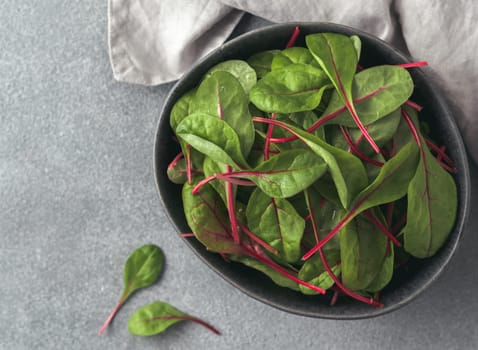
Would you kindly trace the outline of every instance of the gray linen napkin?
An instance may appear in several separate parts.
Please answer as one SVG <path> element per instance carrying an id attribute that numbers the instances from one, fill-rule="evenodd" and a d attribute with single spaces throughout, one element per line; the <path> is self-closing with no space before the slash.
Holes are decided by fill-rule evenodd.
<path id="1" fill-rule="evenodd" d="M 473 141 L 478 132 L 478 98 L 474 97 L 478 89 L 478 61 L 474 58 L 478 49 L 478 27 L 474 21 L 478 16 L 478 2 L 471 0 L 442 1 L 438 0 L 359 0 L 355 1 L 345 0 L 279 0 L 271 1 L 237 0 L 109 0 L 109 39 L 111 63 L 116 80 L 146 85 L 156 85 L 177 79 L 199 59 L 225 41 L 239 21 L 243 13 L 247 12 L 274 22 L 307 21 L 326 21 L 349 25 L 373 34 L 391 43 L 419 60 L 427 60 L 435 77 L 452 101 L 457 121 L 471 155 L 478 163 L 478 143 Z"/>

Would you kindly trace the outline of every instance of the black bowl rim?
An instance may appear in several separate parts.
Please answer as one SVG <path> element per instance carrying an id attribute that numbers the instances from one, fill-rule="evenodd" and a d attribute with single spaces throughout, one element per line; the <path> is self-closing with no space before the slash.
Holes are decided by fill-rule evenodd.
<path id="1" fill-rule="evenodd" d="M 457 220 L 454 229 L 457 233 L 454 240 L 447 243 L 449 252 L 438 269 L 414 290 L 399 301 L 391 305 L 387 305 L 382 308 L 370 308 L 368 312 L 349 314 L 334 314 L 311 312 L 294 308 L 278 303 L 250 290 L 223 273 L 210 263 L 207 257 L 202 254 L 186 240 L 182 240 L 204 263 L 224 280 L 247 295 L 259 301 L 276 308 L 293 314 L 315 318 L 342 320 L 351 320 L 371 318 L 387 314 L 406 305 L 423 293 L 431 284 L 435 282 L 448 266 L 462 239 L 462 235 L 468 221 L 471 197 L 471 184 L 467 154 L 461 134 L 453 117 L 447 121 L 451 133 L 456 140 L 458 149 L 457 153 L 461 159 L 455 159 L 456 164 L 462 164 L 464 196 L 461 200 L 462 204 L 461 209 L 463 213 L 461 220 Z M 233 47 L 239 42 L 255 36 L 259 33 L 265 33 L 286 28 L 292 30 L 296 27 L 312 26 L 321 27 L 318 31 L 335 31 L 340 30 L 352 32 L 368 40 L 384 47 L 405 63 L 412 62 L 411 58 L 385 41 L 373 35 L 350 26 L 328 22 L 289 22 L 285 23 L 268 25 L 249 31 L 228 41 L 196 62 L 175 84 L 164 101 L 157 124 L 154 144 L 153 165 L 156 187 L 162 204 L 165 209 L 165 213 L 175 229 L 180 233 L 168 209 L 159 184 L 159 167 L 157 163 L 157 155 L 159 151 L 159 139 L 160 129 L 170 99 L 175 95 L 175 91 L 179 89 L 188 76 L 200 66 L 204 64 L 221 51 Z M 415 74 L 420 75 L 439 103 L 439 109 L 444 111 L 444 114 L 453 115 L 443 94 L 430 80 L 421 68 L 415 68 Z"/>

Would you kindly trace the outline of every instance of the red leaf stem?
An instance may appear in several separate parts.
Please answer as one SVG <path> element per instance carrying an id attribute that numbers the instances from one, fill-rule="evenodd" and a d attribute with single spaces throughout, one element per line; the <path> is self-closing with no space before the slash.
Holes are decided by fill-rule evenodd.
<path id="1" fill-rule="evenodd" d="M 423 107 L 414 102 L 410 100 L 408 100 L 404 103 L 413 109 L 419 112 L 423 109 Z"/>
<path id="2" fill-rule="evenodd" d="M 425 137 L 425 141 L 428 147 L 433 151 L 435 151 L 440 158 L 440 159 L 437 160 L 441 160 L 441 157 L 449 165 L 453 167 L 454 165 L 454 161 L 446 154 L 445 149 L 446 149 L 445 146 L 440 147 L 433 143 L 430 139 L 426 138 Z"/>
<path id="3" fill-rule="evenodd" d="M 372 164 L 376 166 L 381 167 L 385 164 L 384 163 L 376 160 L 369 157 L 360 150 L 353 141 L 348 129 L 343 126 L 340 126 L 343 135 L 345 140 L 349 146 L 351 152 L 366 162 Z"/>
<path id="4" fill-rule="evenodd" d="M 102 335 L 108 327 L 119 310 L 123 304 L 124 301 L 119 301 L 113 310 L 108 317 L 105 322 L 99 330 L 98 333 L 98 335 Z"/>
<path id="5" fill-rule="evenodd" d="M 234 188 L 234 184 L 230 182 L 226 182 L 226 187 L 227 207 L 230 221 L 231 225 L 232 236 L 235 243 L 238 244 L 240 243 L 240 239 L 238 227 L 238 223 L 237 218 L 235 212 L 235 207 Z M 227 164 L 226 169 L 227 173 L 232 171 L 232 167 Z"/>
<path id="6" fill-rule="evenodd" d="M 326 259 L 322 249 L 320 247 L 319 253 L 322 263 L 324 267 L 339 289 L 345 294 L 357 300 L 367 304 L 372 305 L 376 307 L 383 307 L 383 304 L 377 301 L 372 298 L 368 298 L 358 294 L 345 287 L 342 283 L 333 272 L 330 267 Z"/>
<path id="7" fill-rule="evenodd" d="M 173 159 L 170 163 L 167 168 L 167 170 L 171 170 L 184 155 L 183 156 L 183 152 L 179 152 Z"/>
<path id="8" fill-rule="evenodd" d="M 187 233 L 181 233 L 181 237 L 186 238 L 195 237 L 194 233 L 190 233 L 186 232 Z"/>
<path id="9" fill-rule="evenodd" d="M 244 233 L 253 240 L 260 245 L 265 249 L 272 253 L 272 254 L 277 255 L 278 253 L 277 249 L 276 249 L 271 246 L 266 242 L 261 239 L 255 234 L 249 230 L 246 226 L 240 223 L 239 224 Z"/>
<path id="10" fill-rule="evenodd" d="M 293 47 L 300 33 L 300 30 L 298 26 L 296 26 L 286 46 L 286 48 L 290 48 Z"/>
<path id="11" fill-rule="evenodd" d="M 394 244 L 395 245 L 399 247 L 401 246 L 401 244 L 395 236 L 374 216 L 371 212 L 367 210 L 364 214 L 369 221 L 373 224 L 389 238 Z"/>
<path id="12" fill-rule="evenodd" d="M 396 65 L 403 68 L 412 68 L 426 66 L 428 65 L 428 62 L 426 61 L 418 61 L 416 62 L 407 63 L 401 64 Z"/>
<path id="13" fill-rule="evenodd" d="M 192 174 L 191 155 L 191 147 L 189 144 L 185 147 L 187 148 L 186 159 L 186 160 L 187 180 L 189 184 L 192 182 Z"/>
<path id="14" fill-rule="evenodd" d="M 269 160 L 270 144 L 274 126 L 271 124 L 269 124 L 268 129 L 266 135 L 264 149 L 264 160 Z M 271 119 L 274 120 L 276 119 L 276 113 L 272 113 L 271 115 Z"/>

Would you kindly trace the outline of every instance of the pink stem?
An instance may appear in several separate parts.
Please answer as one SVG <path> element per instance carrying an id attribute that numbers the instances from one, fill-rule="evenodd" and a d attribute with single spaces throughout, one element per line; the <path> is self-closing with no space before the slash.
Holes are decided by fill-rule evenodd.
<path id="1" fill-rule="evenodd" d="M 360 158 L 364 161 L 379 167 L 383 167 L 384 163 L 373 159 L 369 157 L 360 150 L 353 141 L 349 132 L 344 126 L 340 126 L 340 128 L 344 137 L 344 138 L 349 146 L 351 152 L 358 156 Z"/>
<path id="2" fill-rule="evenodd" d="M 173 159 L 168 166 L 168 168 L 166 169 L 171 170 L 175 165 L 176 167 L 177 162 L 183 157 L 183 153 L 181 152 L 179 152 Z"/>
<path id="3" fill-rule="evenodd" d="M 300 30 L 298 26 L 296 26 L 286 46 L 286 48 L 290 48 L 293 47 L 296 41 L 296 40 L 300 33 Z"/>
<path id="4" fill-rule="evenodd" d="M 270 252 L 275 255 L 279 254 L 278 253 L 278 251 L 267 243 L 261 239 L 247 228 L 246 226 L 240 223 L 239 224 L 244 233 L 257 243 Z"/>
<path id="5" fill-rule="evenodd" d="M 320 258 L 324 267 L 339 289 L 345 294 L 355 299 L 364 303 L 378 307 L 383 307 L 383 304 L 376 301 L 372 298 L 367 298 L 352 291 L 344 286 L 340 280 L 335 275 L 331 269 L 326 259 L 322 249 L 319 249 Z"/>
<path id="6" fill-rule="evenodd" d="M 373 214 L 368 211 L 365 211 L 365 215 L 369 221 L 373 224 L 389 238 L 396 246 L 400 247 L 402 245 L 401 244 L 397 239 Z"/>
<path id="7" fill-rule="evenodd" d="M 123 304 L 124 301 L 121 301 L 117 303 L 117 304 L 106 320 L 105 322 L 99 330 L 98 333 L 98 335 L 102 335 L 108 327 L 119 310 Z"/>
<path id="8" fill-rule="evenodd" d="M 417 62 L 416 62 L 401 64 L 396 65 L 403 68 L 412 68 L 426 66 L 428 65 L 428 62 L 426 61 L 419 61 Z"/>
<path id="9" fill-rule="evenodd" d="M 423 107 L 414 102 L 410 100 L 408 100 L 404 103 L 407 105 L 413 109 L 414 109 L 419 112 L 423 109 Z"/>
<path id="10" fill-rule="evenodd" d="M 264 160 L 269 160 L 270 144 L 274 126 L 271 124 L 269 124 L 266 136 L 264 148 Z M 271 119 L 274 120 L 276 119 L 276 113 L 272 113 L 271 115 Z"/>
<path id="11" fill-rule="evenodd" d="M 226 182 L 226 187 L 227 207 L 229 215 L 230 222 L 231 224 L 232 236 L 235 243 L 238 244 L 240 243 L 240 238 L 238 228 L 238 224 L 235 212 L 234 186 L 231 182 Z M 226 166 L 227 172 L 231 172 L 233 168 L 229 165 Z"/>
<path id="12" fill-rule="evenodd" d="M 187 176 L 187 180 L 189 184 L 192 183 L 192 173 L 191 168 L 192 170 L 191 159 L 191 147 L 188 143 L 187 148 L 187 152 L 186 157 L 187 163 L 186 161 Z"/>

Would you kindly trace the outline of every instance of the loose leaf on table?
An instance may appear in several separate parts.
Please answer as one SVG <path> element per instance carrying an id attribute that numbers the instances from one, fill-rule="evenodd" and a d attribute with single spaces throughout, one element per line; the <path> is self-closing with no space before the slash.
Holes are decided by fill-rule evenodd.
<path id="1" fill-rule="evenodd" d="M 274 56 L 281 54 L 281 50 L 270 50 L 266 51 L 263 51 L 253 55 L 246 61 L 256 72 L 257 78 L 261 78 L 271 71 L 271 66 Z"/>
<path id="2" fill-rule="evenodd" d="M 272 71 L 277 69 L 282 68 L 291 64 L 298 63 L 311 65 L 315 67 L 320 68 L 320 67 L 308 49 L 301 47 L 293 47 L 283 50 L 280 54 L 275 56 L 272 61 L 271 67 Z"/>
<path id="3" fill-rule="evenodd" d="M 239 142 L 242 153 L 246 158 L 250 151 L 254 141 L 254 128 L 249 111 L 249 100 L 239 81 L 230 73 L 224 71 L 216 71 L 207 76 L 200 84 L 190 104 L 190 113 L 201 113 L 217 117 L 227 123 L 237 134 L 239 138 Z"/>
<path id="4" fill-rule="evenodd" d="M 311 150 L 322 158 L 326 164 L 336 187 L 337 193 L 343 207 L 348 208 L 351 201 L 361 190 L 367 186 L 367 176 L 362 162 L 356 157 L 348 152 L 332 146 L 323 140 L 300 129 L 287 124 L 272 120 L 258 119 L 261 121 L 272 124 L 285 129 L 303 141 Z"/>
<path id="5" fill-rule="evenodd" d="M 251 171 L 247 171 L 232 173 L 228 176 L 246 178 L 252 181 L 265 193 L 271 197 L 280 198 L 285 198 L 290 197 L 300 192 L 312 184 L 327 170 L 327 166 L 323 160 L 314 153 L 308 150 L 302 149 L 291 150 L 283 151 L 260 164 Z"/>
<path id="6" fill-rule="evenodd" d="M 407 223 L 403 229 L 404 245 L 405 250 L 412 255 L 419 258 L 425 258 L 434 255 L 446 240 L 454 225 L 456 217 L 457 207 L 457 192 L 455 183 L 452 176 L 445 170 L 441 166 L 429 150 L 423 137 L 419 134 L 420 148 L 420 160 L 415 174 L 409 185 L 408 190 Z"/>
<path id="7" fill-rule="evenodd" d="M 320 103 L 324 90 L 331 87 L 327 77 L 322 70 L 309 65 L 301 64 L 291 64 L 283 68 L 272 71 L 264 76 L 251 90 L 249 95 L 251 101 L 260 109 L 267 112 L 288 113 L 312 110 L 317 107 Z"/>
<path id="8" fill-rule="evenodd" d="M 409 183 L 413 177 L 416 171 L 419 157 L 417 144 L 411 142 L 401 149 L 394 157 L 389 160 L 382 166 L 378 175 L 373 182 L 359 193 L 353 201 L 348 212 L 343 217 L 335 227 L 315 246 L 306 253 L 302 259 L 307 260 L 349 223 L 354 218 L 359 214 L 367 209 L 397 200 L 406 195 Z"/>
<path id="9" fill-rule="evenodd" d="M 245 61 L 241 60 L 227 60 L 229 61 L 224 61 L 218 64 L 212 68 L 206 73 L 206 77 L 217 71 L 225 71 L 231 74 L 239 81 L 245 92 L 247 94 L 257 81 L 256 71 Z"/>
<path id="10" fill-rule="evenodd" d="M 340 250 L 342 273 L 342 281 L 345 286 L 352 290 L 365 290 L 374 280 L 381 270 L 386 256 L 388 242 L 388 238 L 373 224 L 365 218 L 358 216 L 349 223 L 340 233 Z"/>
<path id="11" fill-rule="evenodd" d="M 353 80 L 352 87 L 352 93 L 355 109 L 361 120 L 364 125 L 368 125 L 388 115 L 396 110 L 410 98 L 414 87 L 412 79 L 409 73 L 406 69 L 396 66 L 383 65 L 366 69 L 356 74 Z M 323 114 L 324 116 L 344 108 L 345 104 L 338 92 L 334 91 L 331 96 L 329 104 Z M 349 111 L 345 110 L 325 124 L 337 124 L 349 127 L 356 127 L 356 123 L 352 119 Z"/>
<path id="12" fill-rule="evenodd" d="M 247 223 L 250 230 L 261 239 L 277 250 L 279 257 L 288 262 L 295 262 L 300 258 L 301 250 L 300 245 L 305 225 L 304 219 L 300 216 L 292 205 L 285 199 L 270 197 L 257 188 L 250 197 L 246 210 Z"/>
<path id="13" fill-rule="evenodd" d="M 163 268 L 164 259 L 164 255 L 162 251 L 158 246 L 151 244 L 147 244 L 135 250 L 127 259 L 124 269 L 124 286 L 122 294 L 117 305 L 104 324 L 99 331 L 100 336 L 104 332 L 120 308 L 132 293 L 138 289 L 152 285 L 156 282 Z"/>
<path id="14" fill-rule="evenodd" d="M 161 333 L 171 326 L 179 322 L 186 321 L 191 321 L 205 327 L 214 333 L 220 335 L 219 331 L 209 324 L 198 318 L 187 314 L 179 310 L 167 303 L 158 301 L 144 306 L 136 310 L 131 316 L 128 323 L 128 329 L 131 334 L 142 336 L 151 336 Z"/>
<path id="15" fill-rule="evenodd" d="M 230 165 L 236 168 L 247 167 L 247 164 L 241 149 L 239 137 L 235 131 L 224 121 L 209 115 L 201 113 L 196 113 L 187 117 L 177 126 L 176 133 L 179 138 L 190 145 L 197 150 L 205 155 L 218 162 Z"/>
<path id="16" fill-rule="evenodd" d="M 212 252 L 231 254 L 239 254 L 243 253 L 243 248 L 235 243 L 231 234 L 231 226 L 226 208 L 218 193 L 208 184 L 203 185 L 198 193 L 193 195 L 192 190 L 196 184 L 195 182 L 183 185 L 182 195 L 184 210 L 187 222 L 197 239 Z"/>
<path id="17" fill-rule="evenodd" d="M 355 49 L 351 39 L 343 35 L 334 33 L 319 33 L 306 36 L 306 44 L 309 49 L 331 81 L 341 99 L 345 105 L 355 123 L 360 129 L 376 153 L 380 153 L 380 150 L 368 133 L 357 113 L 354 105 L 352 91 L 352 83 L 356 70 L 358 61 Z"/>

